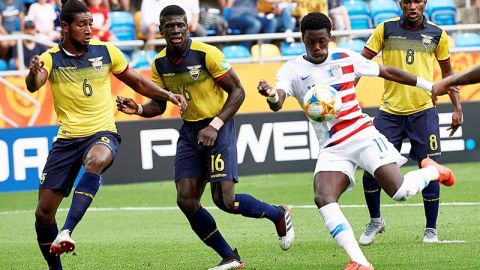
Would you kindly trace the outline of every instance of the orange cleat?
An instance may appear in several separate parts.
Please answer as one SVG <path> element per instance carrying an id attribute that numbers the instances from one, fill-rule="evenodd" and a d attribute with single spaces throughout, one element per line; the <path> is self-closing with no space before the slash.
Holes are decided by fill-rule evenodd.
<path id="1" fill-rule="evenodd" d="M 367 266 L 356 263 L 358 262 L 350 261 L 349 263 L 344 270 L 374 270 L 374 268 L 371 264 Z"/>
<path id="2" fill-rule="evenodd" d="M 439 178 L 436 180 L 438 181 L 442 184 L 446 186 L 452 186 L 455 182 L 455 177 L 452 171 L 448 168 L 439 164 L 432 159 L 428 157 L 421 161 L 421 168 L 425 168 L 429 166 L 433 166 L 437 169 L 439 173 Z"/>

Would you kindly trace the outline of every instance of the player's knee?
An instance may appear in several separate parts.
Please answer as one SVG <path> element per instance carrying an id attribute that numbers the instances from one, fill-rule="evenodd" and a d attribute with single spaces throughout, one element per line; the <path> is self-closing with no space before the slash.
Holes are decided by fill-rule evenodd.
<path id="1" fill-rule="evenodd" d="M 201 207 L 201 205 L 199 201 L 194 198 L 192 198 L 187 196 L 183 196 L 177 195 L 177 204 L 180 209 L 186 214 L 192 214 Z"/>
<path id="2" fill-rule="evenodd" d="M 37 222 L 44 224 L 51 224 L 55 222 L 55 212 L 53 209 L 49 209 L 45 207 L 37 207 L 36 211 L 35 212 L 35 218 Z"/>
<path id="3" fill-rule="evenodd" d="M 231 213 L 234 211 L 234 200 L 229 198 L 225 198 L 224 196 L 213 196 L 213 198 L 212 198 L 216 206 L 222 210 L 226 212 Z"/>
<path id="4" fill-rule="evenodd" d="M 315 196 L 314 201 L 317 207 L 320 208 L 326 205 L 337 201 L 337 199 L 332 196 L 331 195 L 320 192 L 316 192 Z"/>
<path id="5" fill-rule="evenodd" d="M 99 175 L 102 174 L 103 170 L 108 166 L 108 161 L 105 159 L 93 156 L 85 160 L 85 171 L 90 172 L 92 172 Z"/>

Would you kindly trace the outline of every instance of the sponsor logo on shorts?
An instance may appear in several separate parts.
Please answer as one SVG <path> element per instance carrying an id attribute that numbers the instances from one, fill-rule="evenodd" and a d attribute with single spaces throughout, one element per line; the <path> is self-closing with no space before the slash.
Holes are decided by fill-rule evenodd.
<path id="1" fill-rule="evenodd" d="M 46 177 L 47 173 L 42 173 L 40 179 L 40 184 L 43 184 Z"/>

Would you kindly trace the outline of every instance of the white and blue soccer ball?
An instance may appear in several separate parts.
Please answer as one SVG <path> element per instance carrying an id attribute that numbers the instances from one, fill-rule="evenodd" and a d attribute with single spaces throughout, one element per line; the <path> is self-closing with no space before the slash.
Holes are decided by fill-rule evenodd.
<path id="1" fill-rule="evenodd" d="M 326 122 L 336 118 L 341 109 L 342 105 L 341 97 L 337 90 L 332 87 L 328 85 L 316 85 L 307 91 L 304 96 L 303 105 L 304 110 L 307 116 L 311 119 L 318 122 Z"/>

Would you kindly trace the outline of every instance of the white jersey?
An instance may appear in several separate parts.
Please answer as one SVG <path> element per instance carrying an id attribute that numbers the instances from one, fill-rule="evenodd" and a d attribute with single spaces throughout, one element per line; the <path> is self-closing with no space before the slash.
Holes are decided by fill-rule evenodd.
<path id="1" fill-rule="evenodd" d="M 308 90 L 316 85 L 329 85 L 336 89 L 341 94 L 342 106 L 339 115 L 334 119 L 325 123 L 321 123 L 311 120 L 310 121 L 315 129 L 320 143 L 320 148 L 332 146 L 340 143 L 367 127 L 372 125 L 371 118 L 362 112 L 357 99 L 354 83 L 357 77 L 366 76 L 379 76 L 379 66 L 376 62 L 367 59 L 352 50 L 346 49 L 336 48 L 329 50 L 328 58 L 322 64 L 314 64 L 304 59 L 303 55 L 287 62 L 281 67 L 276 76 L 276 89 L 281 89 L 285 91 L 287 95 L 295 97 L 302 108 L 304 95 Z"/>

